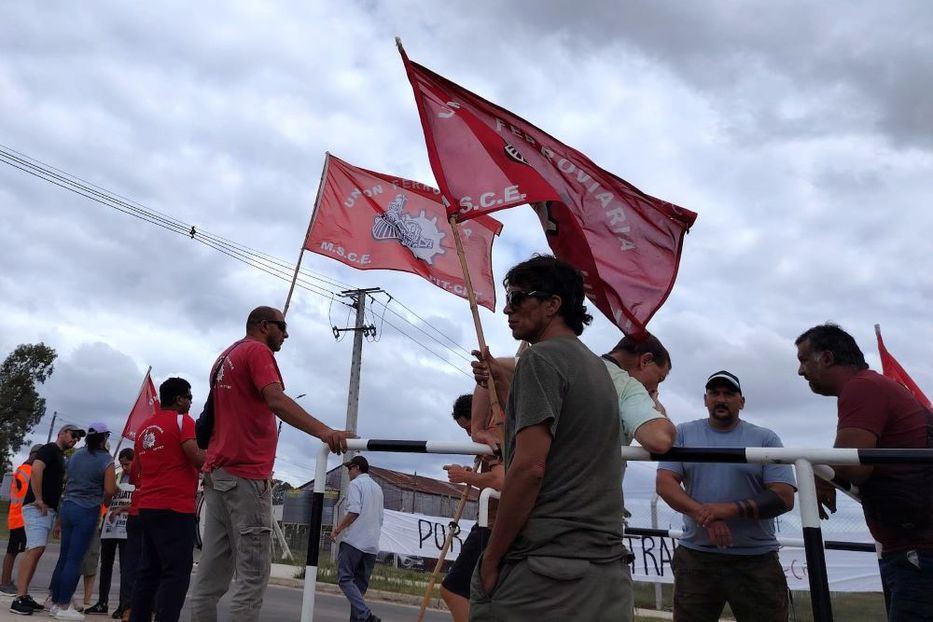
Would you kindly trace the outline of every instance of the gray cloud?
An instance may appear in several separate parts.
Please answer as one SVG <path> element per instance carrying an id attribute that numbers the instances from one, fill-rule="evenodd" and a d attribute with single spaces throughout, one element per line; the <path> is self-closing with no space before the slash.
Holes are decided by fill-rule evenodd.
<path id="1" fill-rule="evenodd" d="M 413 99 L 391 36 L 401 35 L 412 58 L 532 121 L 641 188 L 701 213 L 686 241 L 678 284 L 651 324 L 674 356 L 674 370 L 661 392 L 676 422 L 704 416 L 700 395 L 706 375 L 724 366 L 742 376 L 749 400 L 746 417 L 778 430 L 786 445 L 828 444 L 833 439 L 833 400 L 817 399 L 796 375 L 793 340 L 804 328 L 831 319 L 850 329 L 875 364 L 872 324 L 880 321 L 889 347 L 922 386 L 933 392 L 933 370 L 926 347 L 933 339 L 928 203 L 931 177 L 929 77 L 933 74 L 928 4 L 916 2 L 881 8 L 869 3 L 528 3 L 411 3 L 278 7 L 232 3 L 143 7 L 10 5 L 0 26 L 0 142 L 206 230 L 293 262 L 307 226 L 325 150 L 364 167 L 433 183 Z M 60 367 L 46 391 L 50 407 L 86 421 L 97 413 L 118 427 L 149 364 L 157 381 L 175 373 L 191 379 L 200 405 L 213 357 L 242 333 L 245 315 L 256 304 L 282 304 L 288 285 L 204 247 L 4 167 L 0 167 L 0 313 L 0 350 L 41 338 L 61 351 Z M 466 362 L 389 312 L 378 342 L 365 344 L 359 432 L 368 436 L 460 439 L 463 434 L 447 420 L 451 401 L 469 388 Z M 351 340 L 334 341 L 329 327 L 348 322 L 346 307 L 300 289 L 289 313 L 291 338 L 278 356 L 290 394 L 308 393 L 300 403 L 331 425 L 343 425 Z M 380 285 L 424 319 L 408 318 L 423 329 L 436 328 L 469 351 L 476 342 L 466 303 L 408 274 L 358 272 L 311 253 L 303 265 L 340 284 L 316 283 L 329 290 Z M 505 225 L 492 259 L 497 282 L 512 264 L 548 247 L 529 208 L 520 208 L 498 214 Z M 293 482 L 309 480 L 314 443 L 292 429 L 281 440 L 279 472 Z M 481 311 L 487 340 L 496 354 L 515 351 L 500 308 L 499 314 Z M 436 475 L 448 458 L 385 455 L 379 464 Z M 618 331 L 600 317 L 583 340 L 600 353 L 619 338 Z M 391 322 L 423 342 L 441 358 L 397 333 Z"/>

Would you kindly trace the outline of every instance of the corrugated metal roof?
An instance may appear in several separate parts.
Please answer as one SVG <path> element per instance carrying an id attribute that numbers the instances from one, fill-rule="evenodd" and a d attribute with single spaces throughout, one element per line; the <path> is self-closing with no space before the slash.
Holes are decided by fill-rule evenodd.
<path id="1" fill-rule="evenodd" d="M 452 484 L 448 482 L 418 475 L 403 473 L 370 465 L 369 475 L 401 489 L 427 494 L 458 498 L 462 495 L 463 486 Z M 478 500 L 479 492 L 476 488 L 471 488 L 468 499 L 474 501 Z M 313 487 L 313 480 L 298 487 L 302 489 Z M 340 466 L 331 469 L 328 473 L 344 467 Z"/>

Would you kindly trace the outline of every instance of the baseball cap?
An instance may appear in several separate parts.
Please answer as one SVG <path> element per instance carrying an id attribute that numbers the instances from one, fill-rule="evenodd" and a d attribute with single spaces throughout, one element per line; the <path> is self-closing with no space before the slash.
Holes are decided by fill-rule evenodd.
<path id="1" fill-rule="evenodd" d="M 88 434 L 109 434 L 110 431 L 106 423 L 102 422 L 94 422 L 89 425 Z"/>
<path id="2" fill-rule="evenodd" d="M 358 456 L 360 455 L 354 457 L 342 466 L 349 468 L 351 466 L 359 466 L 362 471 L 368 470 L 368 461 L 362 456 Z"/>
<path id="3" fill-rule="evenodd" d="M 709 376 L 705 386 L 708 390 L 711 384 L 713 384 L 717 381 L 721 381 L 732 386 L 740 394 L 742 394 L 741 386 L 738 378 L 730 372 L 723 370 L 721 370 Z"/>
<path id="4" fill-rule="evenodd" d="M 62 432 L 69 431 L 78 434 L 79 439 L 80 438 L 86 435 L 86 431 L 77 426 L 72 424 L 66 424 L 60 428 L 59 433 L 60 435 Z"/>

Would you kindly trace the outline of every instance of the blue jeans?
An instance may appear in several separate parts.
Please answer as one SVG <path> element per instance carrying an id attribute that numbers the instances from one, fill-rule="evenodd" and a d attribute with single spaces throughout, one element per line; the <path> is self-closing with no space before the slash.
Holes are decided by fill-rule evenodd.
<path id="1" fill-rule="evenodd" d="M 351 621 L 364 621 L 368 619 L 371 613 L 363 597 L 368 588 L 369 580 L 375 564 L 376 555 L 365 553 L 348 544 L 340 542 L 337 563 L 337 578 L 338 584 L 350 603 L 351 609 Z"/>
<path id="2" fill-rule="evenodd" d="M 891 594 L 888 610 L 888 622 L 933 622 L 933 550 L 913 550 L 904 552 L 883 554 L 880 564 L 882 578 L 890 588 Z"/>
<path id="3" fill-rule="evenodd" d="M 64 501 L 60 507 L 61 529 L 61 544 L 60 555 L 53 574 L 51 583 L 52 601 L 60 605 L 70 604 L 79 580 L 81 563 L 93 537 L 95 537 L 101 506 L 86 508 L 70 501 Z"/>

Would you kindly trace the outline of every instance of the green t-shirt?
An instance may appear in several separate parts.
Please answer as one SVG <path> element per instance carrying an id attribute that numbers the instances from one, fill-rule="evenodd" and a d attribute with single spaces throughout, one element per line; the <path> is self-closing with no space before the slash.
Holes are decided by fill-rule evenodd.
<path id="1" fill-rule="evenodd" d="M 545 465 L 544 478 L 532 512 L 506 555 L 506 561 L 531 556 L 548 556 L 606 561 L 620 559 L 625 553 L 622 528 L 622 461 L 620 451 L 621 428 L 618 412 L 618 397 L 605 364 L 575 337 L 557 337 L 537 343 L 521 356 L 515 370 L 507 407 L 504 458 L 507 472 L 512 460 L 516 434 L 524 428 L 549 421 L 552 441 Z"/>

